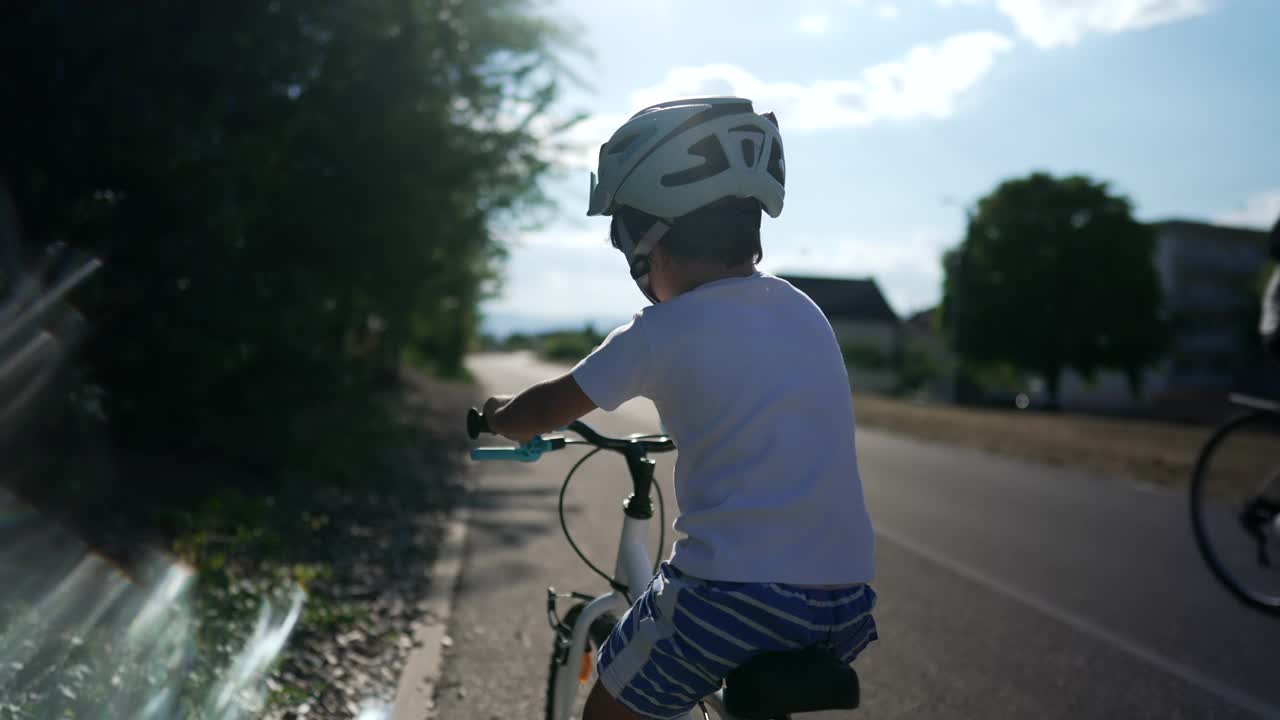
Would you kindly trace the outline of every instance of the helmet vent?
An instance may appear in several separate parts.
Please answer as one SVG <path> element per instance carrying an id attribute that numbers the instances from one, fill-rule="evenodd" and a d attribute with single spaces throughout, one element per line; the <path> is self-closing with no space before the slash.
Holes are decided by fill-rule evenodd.
<path id="1" fill-rule="evenodd" d="M 770 156 L 766 171 L 780 184 L 785 185 L 785 167 L 784 163 L 781 143 L 775 138 L 771 145 Z"/>
<path id="2" fill-rule="evenodd" d="M 763 151 L 766 137 L 764 132 L 752 125 L 743 125 L 732 128 L 729 132 L 732 137 L 740 138 L 739 142 L 744 163 L 747 168 L 755 168 L 761 160 L 761 155 Z"/>
<path id="3" fill-rule="evenodd" d="M 703 163 L 687 169 L 665 175 L 660 180 L 662 187 L 675 187 L 692 183 L 711 177 L 729 169 L 730 164 L 723 148 L 717 137 L 713 135 L 709 135 L 689 148 L 690 155 L 698 156 L 703 158 Z"/>
<path id="4" fill-rule="evenodd" d="M 607 154 L 611 156 L 623 154 L 627 152 L 635 143 L 641 137 L 640 134 L 634 134 L 615 142 L 610 145 Z"/>

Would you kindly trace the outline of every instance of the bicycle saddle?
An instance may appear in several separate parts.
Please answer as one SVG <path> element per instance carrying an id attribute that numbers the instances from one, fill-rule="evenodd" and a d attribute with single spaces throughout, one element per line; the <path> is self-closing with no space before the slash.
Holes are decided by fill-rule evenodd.
<path id="1" fill-rule="evenodd" d="M 768 720 L 785 717 L 790 714 L 835 709 L 853 709 L 859 705 L 860 689 L 857 675 L 853 668 L 828 653 L 816 648 L 808 648 L 804 650 L 762 653 L 730 672 L 726 679 L 723 697 L 726 710 L 745 720 Z"/>

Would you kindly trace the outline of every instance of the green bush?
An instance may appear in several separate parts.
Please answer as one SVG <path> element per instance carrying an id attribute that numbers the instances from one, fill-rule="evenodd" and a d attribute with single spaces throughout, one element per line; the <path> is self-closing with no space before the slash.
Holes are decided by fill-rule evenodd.
<path id="1" fill-rule="evenodd" d="M 524 333 L 517 332 L 509 335 L 502 343 L 502 348 L 509 352 L 533 350 L 537 349 L 539 340 L 536 336 L 529 335 Z"/>
<path id="2" fill-rule="evenodd" d="M 33 247 L 59 236 L 103 259 L 105 266 L 77 298 L 92 333 L 80 356 L 89 383 L 102 390 L 101 409 L 116 448 L 250 467 L 264 483 L 286 470 L 298 473 L 356 473 L 387 428 L 383 410 L 368 398 L 395 370 L 406 351 L 444 376 L 461 376 L 461 360 L 476 326 L 476 305 L 502 254 L 491 221 L 542 201 L 538 184 L 548 167 L 546 139 L 535 133 L 555 96 L 561 66 L 552 55 L 566 38 L 530 0 L 463 3 L 446 0 L 191 4 L 144 0 L 126 5 L 72 0 L 55 4 L 29 4 L 0 22 L 0 42 L 19 71 L 7 79 L 5 102 L 23 112 L 0 113 L 0 165 Z"/>
<path id="3" fill-rule="evenodd" d="M 872 344 L 854 341 L 841 344 L 841 351 L 846 365 L 869 370 L 875 370 L 887 368 L 890 364 L 887 356 Z"/>
<path id="4" fill-rule="evenodd" d="M 898 392 L 902 394 L 912 393 L 918 390 L 930 381 L 940 376 L 943 371 L 941 363 L 934 355 L 924 348 L 911 346 L 907 348 L 903 355 L 903 362 L 899 373 Z"/>

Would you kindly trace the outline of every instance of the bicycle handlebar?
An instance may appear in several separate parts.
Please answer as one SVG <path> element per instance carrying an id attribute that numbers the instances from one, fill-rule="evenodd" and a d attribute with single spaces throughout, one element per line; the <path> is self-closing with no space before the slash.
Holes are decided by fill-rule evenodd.
<path id="1" fill-rule="evenodd" d="M 466 421 L 467 431 L 470 439 L 477 439 L 483 433 L 490 434 L 493 432 L 489 427 L 487 418 L 474 408 L 471 408 L 468 412 Z"/>
<path id="2" fill-rule="evenodd" d="M 628 438 L 612 438 L 599 433 L 578 419 L 569 424 L 566 429 L 582 437 L 581 442 L 558 437 L 546 438 L 539 436 L 520 446 L 514 447 L 489 447 L 472 449 L 470 455 L 473 461 L 501 460 L 524 462 L 535 462 L 546 452 L 561 449 L 570 444 L 589 444 L 601 449 L 607 449 L 625 453 L 638 448 L 644 452 L 668 452 L 676 449 L 673 441 L 665 435 L 645 436 L 635 436 Z M 493 433 L 484 415 L 472 407 L 468 412 L 466 421 L 468 435 L 475 440 L 483 433 Z"/>
<path id="3" fill-rule="evenodd" d="M 613 438 L 602 435 L 594 430 L 589 426 L 579 420 L 569 424 L 567 429 L 579 435 L 588 443 L 600 448 L 624 452 L 638 445 L 648 452 L 668 452 L 676 449 L 673 441 L 666 435 L 637 435 L 626 438 Z"/>
<path id="4" fill-rule="evenodd" d="M 476 461 L 491 460 L 502 460 L 524 462 L 536 462 L 543 453 L 563 448 L 567 441 L 563 438 L 556 438 L 546 439 L 537 437 L 527 443 L 517 447 L 504 447 L 476 448 L 471 451 L 471 458 Z"/>

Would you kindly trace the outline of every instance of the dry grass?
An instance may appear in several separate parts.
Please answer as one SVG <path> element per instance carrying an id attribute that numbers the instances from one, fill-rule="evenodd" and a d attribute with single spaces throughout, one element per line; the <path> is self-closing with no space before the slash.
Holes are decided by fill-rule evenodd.
<path id="1" fill-rule="evenodd" d="M 1198 452 L 1211 433 L 1209 428 L 1136 420 L 967 408 L 913 403 L 879 396 L 858 394 L 854 400 L 858 423 L 940 442 L 1054 464 L 1076 467 L 1114 477 L 1122 477 L 1175 488 L 1186 488 Z"/>

